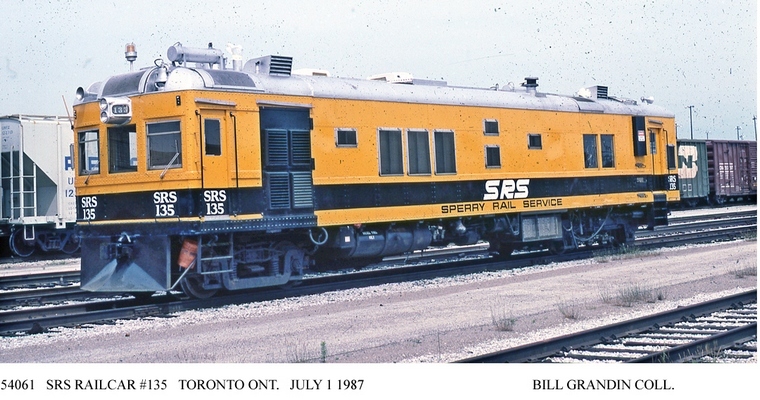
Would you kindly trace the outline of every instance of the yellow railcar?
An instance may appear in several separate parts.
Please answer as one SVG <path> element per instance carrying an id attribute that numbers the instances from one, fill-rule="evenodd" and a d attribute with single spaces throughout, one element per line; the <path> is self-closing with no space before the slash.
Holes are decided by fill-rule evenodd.
<path id="1" fill-rule="evenodd" d="M 674 114 L 647 102 L 612 98 L 602 86 L 590 88 L 582 95 L 563 96 L 539 92 L 536 78 L 527 78 L 520 88 L 490 89 L 452 87 L 441 81 L 421 81 L 396 73 L 397 79 L 353 79 L 291 74 L 291 58 L 276 56 L 261 57 L 227 70 L 220 50 L 194 49 L 175 44 L 168 50 L 169 63 L 157 62 L 155 67 L 114 76 L 79 91 L 75 110 L 77 213 L 82 239 L 82 288 L 95 291 L 150 292 L 180 287 L 191 296 L 206 297 L 217 291 L 285 284 L 302 277 L 306 269 L 364 265 L 382 257 L 417 250 L 435 244 L 489 241 L 494 251 L 506 256 L 517 248 L 549 248 L 555 252 L 586 245 L 626 242 L 639 227 L 667 224 L 668 203 L 678 201 Z"/>

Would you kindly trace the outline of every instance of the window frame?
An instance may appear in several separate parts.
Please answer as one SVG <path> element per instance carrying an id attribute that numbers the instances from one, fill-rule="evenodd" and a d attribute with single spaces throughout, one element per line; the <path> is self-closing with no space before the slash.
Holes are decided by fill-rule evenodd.
<path id="1" fill-rule="evenodd" d="M 100 174 L 100 141 L 99 128 L 87 129 L 78 131 L 78 146 L 79 164 L 78 172 L 80 176 L 87 176 L 96 174 Z M 87 152 L 88 145 L 94 143 L 95 152 L 97 163 L 97 169 L 89 170 L 83 167 L 89 166 L 89 157 L 90 153 Z M 94 139 L 88 139 L 86 135 L 94 132 Z"/>
<path id="2" fill-rule="evenodd" d="M 138 172 L 137 151 L 137 138 L 136 125 L 132 124 L 130 125 L 112 126 L 107 128 L 106 132 L 108 147 L 108 173 L 111 174 L 134 172 Z M 114 161 L 121 158 L 119 155 L 123 154 L 125 150 L 128 156 L 127 165 L 120 164 L 118 166 Z M 124 133 L 128 134 L 126 142 L 119 140 L 124 138 L 117 138 L 116 135 L 123 135 Z M 134 155 L 135 166 L 130 165 Z M 134 154 L 132 152 L 134 148 Z"/>
<path id="3" fill-rule="evenodd" d="M 334 128 L 335 137 L 335 141 L 336 147 L 341 148 L 354 148 L 358 147 L 358 134 L 357 129 L 353 128 Z M 353 132 L 353 143 L 341 143 L 340 139 L 341 137 L 340 132 Z"/>
<path id="4" fill-rule="evenodd" d="M 204 118 L 203 126 L 204 132 L 204 156 L 222 156 L 222 143 L 221 126 L 222 128 L 221 120 L 217 118 Z M 208 123 L 210 122 L 216 122 L 217 131 L 210 136 L 209 134 Z M 217 143 L 210 143 L 209 137 L 217 139 Z M 210 153 L 210 147 L 212 151 Z M 216 150 L 215 152 L 212 150 Z"/>
<path id="5" fill-rule="evenodd" d="M 583 144 L 582 142 L 583 151 L 584 167 L 587 169 L 599 169 L 599 142 L 597 134 L 583 134 Z M 593 139 L 593 152 L 589 151 L 588 147 L 587 139 Z M 591 161 L 593 161 L 593 165 L 589 165 Z M 593 157 L 589 157 L 590 154 Z"/>
<path id="6" fill-rule="evenodd" d="M 378 167 L 380 176 L 404 176 L 404 171 L 403 138 L 402 129 L 398 128 L 377 128 Z M 398 135 L 398 154 L 393 154 L 388 152 L 395 152 L 395 149 L 389 149 L 384 152 L 383 149 L 383 133 Z M 388 165 L 389 171 L 384 173 L 384 158 L 388 158 L 388 162 L 392 163 L 392 165 Z M 399 160 L 394 160 L 392 156 L 397 155 Z M 396 172 L 393 167 L 397 167 L 401 171 Z"/>
<path id="7" fill-rule="evenodd" d="M 485 167 L 488 169 L 500 169 L 502 166 L 501 160 L 500 145 L 485 145 L 484 149 L 485 163 Z M 489 150 L 493 150 L 496 149 L 497 155 L 496 153 L 498 164 L 493 165 L 489 163 Z"/>
<path id="8" fill-rule="evenodd" d="M 435 161 L 435 175 L 453 175 L 457 174 L 456 149 L 456 141 L 455 132 L 450 129 L 435 129 L 433 134 Z M 439 157 L 439 154 L 448 152 L 445 141 L 446 140 L 440 141 L 439 137 L 444 138 L 450 135 L 451 139 L 450 154 L 442 154 L 443 157 Z M 443 147 L 439 149 L 439 144 Z"/>
<path id="9" fill-rule="evenodd" d="M 538 133 L 528 133 L 528 149 L 535 150 L 541 150 L 543 145 L 542 140 L 542 134 Z M 538 145 L 533 144 L 533 139 L 537 139 L 538 141 Z"/>
<path id="10" fill-rule="evenodd" d="M 182 168 L 182 129 L 182 124 L 180 120 L 167 120 L 161 121 L 146 122 L 145 128 L 147 153 L 146 151 L 147 167 L 150 170 Z M 178 155 L 175 160 L 173 155 L 166 164 L 153 164 L 152 153 L 153 153 L 151 145 L 153 138 L 157 138 L 170 135 L 176 135 L 177 139 L 175 142 L 175 151 Z M 179 129 L 175 131 L 160 131 L 151 133 L 151 126 L 156 126 L 160 124 L 170 124 L 172 123 L 176 123 Z"/>
<path id="11" fill-rule="evenodd" d="M 483 122 L 483 134 L 486 136 L 499 136 L 500 132 L 500 128 L 498 119 L 484 119 Z M 491 131 L 489 131 L 488 126 L 489 128 L 489 124 L 495 124 L 495 132 Z"/>
<path id="12" fill-rule="evenodd" d="M 430 148 L 430 138 L 429 131 L 426 129 L 411 128 L 413 129 L 406 129 L 407 174 L 411 176 L 428 176 L 432 175 Z M 420 151 L 416 146 L 413 152 L 411 138 L 412 134 L 424 134 L 424 140 L 420 141 L 419 139 L 414 139 L 415 146 L 424 143 L 424 149 L 422 153 Z M 422 161 L 427 170 L 424 171 L 420 171 L 416 169 L 420 166 L 418 155 L 423 154 L 427 157 Z"/>
<path id="13" fill-rule="evenodd" d="M 599 144 L 601 151 L 601 168 L 616 168 L 615 151 L 615 142 L 613 134 L 600 134 Z M 611 141 L 611 145 L 609 147 L 609 152 L 606 151 L 605 144 L 605 139 L 609 139 Z M 611 163 L 608 163 L 605 156 L 606 156 L 611 156 Z"/>

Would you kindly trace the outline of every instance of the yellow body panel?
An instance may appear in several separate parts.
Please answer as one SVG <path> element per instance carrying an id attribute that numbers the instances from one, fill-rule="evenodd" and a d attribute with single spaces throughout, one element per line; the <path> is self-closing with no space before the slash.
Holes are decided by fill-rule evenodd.
<path id="1" fill-rule="evenodd" d="M 475 180 L 637 175 L 666 175 L 677 171 L 668 169 L 665 160 L 666 145 L 675 145 L 673 118 L 658 118 L 646 127 L 654 131 L 658 153 L 640 157 L 633 157 L 631 116 L 602 114 L 392 102 L 303 97 L 252 93 L 206 91 L 182 91 L 132 96 L 133 120 L 137 133 L 138 172 L 112 173 L 102 166 L 100 174 L 76 177 L 77 196 L 177 189 L 262 187 L 262 173 L 259 105 L 283 103 L 309 106 L 314 126 L 311 135 L 311 149 L 315 167 L 312 173 L 314 186 L 324 185 L 470 181 Z M 470 211 L 451 215 L 441 215 L 441 205 L 388 208 L 316 211 L 320 225 L 345 224 L 489 214 L 495 210 Z M 182 168 L 146 169 L 146 122 L 180 120 L 182 135 Z M 404 175 L 381 176 L 379 172 L 378 132 L 380 128 L 401 129 L 404 161 Z M 614 168 L 585 168 L 583 158 L 583 134 L 614 135 Z M 408 169 L 407 129 L 427 130 L 428 134 L 432 174 L 410 175 Z M 456 151 L 456 174 L 435 174 L 435 130 L 453 131 Z M 612 204 L 650 203 L 652 196 L 637 197 L 632 187 L 631 192 L 615 196 L 582 196 L 563 200 L 562 208 L 599 207 Z M 214 158 L 203 157 L 201 124 L 199 115 L 222 120 L 222 156 Z M 100 126 L 97 102 L 75 106 L 77 132 Z M 358 144 L 354 147 L 337 147 L 335 137 L 337 128 L 356 129 Z M 486 168 L 485 146 L 499 146 L 501 154 L 501 167 Z M 499 135 L 483 134 L 484 119 L 499 121 Z M 541 149 L 531 149 L 528 145 L 528 134 L 541 134 Z M 100 128 L 100 157 L 108 156 L 106 133 Z M 679 190 L 668 190 L 668 201 L 678 201 Z M 225 102 L 229 105 L 210 104 L 209 100 Z M 601 145 L 596 156 L 601 159 Z"/>

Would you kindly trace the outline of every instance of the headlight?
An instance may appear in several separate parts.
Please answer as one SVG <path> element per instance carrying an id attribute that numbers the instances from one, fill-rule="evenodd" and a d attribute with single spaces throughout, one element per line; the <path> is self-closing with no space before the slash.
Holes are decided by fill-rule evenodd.
<path id="1" fill-rule="evenodd" d="M 130 121 L 132 116 L 131 111 L 131 99 L 124 97 L 104 97 L 99 100 L 99 103 L 101 110 L 100 118 L 103 123 L 119 125 L 124 124 Z"/>

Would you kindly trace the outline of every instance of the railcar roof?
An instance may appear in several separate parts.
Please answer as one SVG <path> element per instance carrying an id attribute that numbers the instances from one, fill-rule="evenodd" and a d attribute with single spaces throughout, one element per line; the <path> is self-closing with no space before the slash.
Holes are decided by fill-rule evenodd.
<path id="1" fill-rule="evenodd" d="M 442 82 L 428 81 L 422 84 L 392 83 L 374 80 L 306 75 L 273 75 L 249 71 L 217 70 L 178 66 L 170 68 L 165 85 L 159 90 L 155 85 L 157 67 L 110 77 L 105 81 L 91 85 L 86 96 L 79 103 L 93 101 L 104 96 L 129 96 L 157 91 L 198 90 L 208 90 L 264 93 L 323 98 L 382 101 L 412 103 L 556 111 L 561 112 L 584 112 L 631 115 L 639 115 L 672 118 L 675 114 L 661 107 L 643 102 L 610 98 L 593 99 L 539 92 L 532 88 L 519 87 L 506 89 L 495 89 L 449 86 Z"/>

